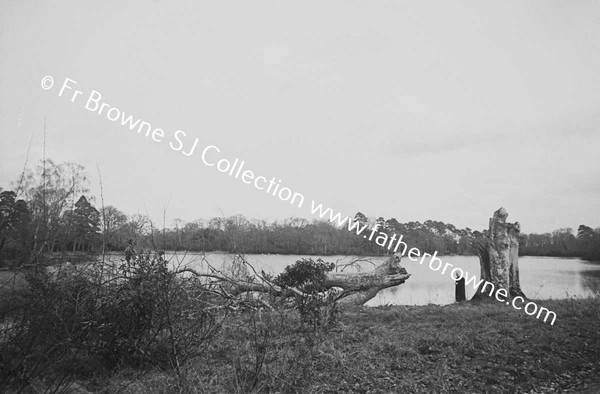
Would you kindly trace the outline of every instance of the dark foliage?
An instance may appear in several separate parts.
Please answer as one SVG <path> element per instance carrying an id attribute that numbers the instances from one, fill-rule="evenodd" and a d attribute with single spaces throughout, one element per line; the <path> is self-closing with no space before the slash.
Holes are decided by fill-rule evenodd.
<path id="1" fill-rule="evenodd" d="M 39 268 L 28 271 L 26 275 L 28 286 L 14 299 L 19 302 L 14 308 L 4 309 L 0 320 L 4 325 L 0 335 L 0 387 L 26 387 L 43 377 L 45 386 L 57 388 L 73 376 L 87 376 L 108 373 L 120 367 L 145 368 L 151 366 L 178 370 L 180 364 L 201 353 L 208 340 L 219 331 L 221 316 L 207 308 L 210 293 L 204 284 L 193 278 L 180 278 L 167 268 L 167 262 L 159 257 L 139 259 L 116 267 L 97 265 L 87 270 L 70 266 L 51 271 Z"/>
<path id="2" fill-rule="evenodd" d="M 314 261 L 311 259 L 302 259 L 290 266 L 285 267 L 284 271 L 275 278 L 274 282 L 281 286 L 290 286 L 295 287 L 307 292 L 321 291 L 326 277 L 326 273 L 331 271 L 335 268 L 335 264 L 326 262 L 321 259 Z"/>
<path id="3" fill-rule="evenodd" d="M 326 274 L 335 268 L 335 264 L 326 262 L 321 259 L 314 261 L 311 259 L 300 259 L 294 264 L 285 268 L 284 271 L 275 278 L 274 282 L 283 287 L 293 287 L 301 290 L 304 294 L 295 296 L 296 307 L 300 313 L 301 321 L 306 329 L 316 333 L 322 326 L 333 326 L 336 321 L 338 310 L 334 293 L 321 293 L 324 289 L 323 285 L 326 279 Z"/>

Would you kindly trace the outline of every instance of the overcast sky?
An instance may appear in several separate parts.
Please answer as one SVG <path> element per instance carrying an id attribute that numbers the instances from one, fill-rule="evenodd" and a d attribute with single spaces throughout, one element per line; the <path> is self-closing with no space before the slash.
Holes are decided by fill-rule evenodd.
<path id="1" fill-rule="evenodd" d="M 177 216 L 185 220 L 235 214 L 271 220 L 294 216 L 311 218 L 310 207 L 297 208 L 203 164 L 199 152 L 187 157 L 169 147 L 168 138 L 177 130 L 185 130 L 190 145 L 198 137 L 198 151 L 211 144 L 219 147 L 223 158 L 244 160 L 256 174 L 281 179 L 284 186 L 351 216 L 359 210 L 371 217 L 397 218 L 400 222 L 438 220 L 476 229 L 486 228 L 493 211 L 502 206 L 509 211 L 509 221 L 519 221 L 525 233 L 582 225 L 600 226 L 600 2 L 596 1 L 176 1 L 0 1 L 0 187 L 7 188 L 19 176 L 32 135 L 30 163 L 41 159 L 43 119 L 47 118 L 47 156 L 58 162 L 74 161 L 87 167 L 93 192 L 99 197 L 97 164 L 102 172 L 105 202 L 129 214 L 146 213 L 157 219 L 166 205 L 168 226 Z M 165 130 L 165 141 L 157 143 L 83 107 L 92 89 L 102 93 L 102 101 Z M 57 94 L 66 76 L 84 93 L 75 101 Z M 54 76 L 55 86 L 46 92 L 39 83 L 47 75 Z"/>

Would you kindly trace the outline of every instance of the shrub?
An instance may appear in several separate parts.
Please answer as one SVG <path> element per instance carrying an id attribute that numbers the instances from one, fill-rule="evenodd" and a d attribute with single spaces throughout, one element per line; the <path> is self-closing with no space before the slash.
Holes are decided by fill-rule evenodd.
<path id="1" fill-rule="evenodd" d="M 314 333 L 323 326 L 331 326 L 335 323 L 338 312 L 335 294 L 328 292 L 324 292 L 327 272 L 329 272 L 335 268 L 335 264 L 325 262 L 321 259 L 314 261 L 311 259 L 298 260 L 294 265 L 287 266 L 282 273 L 275 278 L 274 282 L 283 287 L 294 287 L 302 291 L 304 294 L 295 296 L 295 303 L 300 315 L 302 323 Z"/>
<path id="2" fill-rule="evenodd" d="M 29 271 L 26 275 L 28 287 L 23 291 L 21 305 L 0 317 L 5 327 L 0 344 L 0 387 L 4 384 L 23 387 L 43 378 L 48 387 L 57 387 L 70 377 L 108 372 L 122 366 L 140 368 L 151 365 L 178 370 L 182 362 L 201 353 L 205 344 L 218 332 L 221 316 L 209 309 L 210 290 L 196 278 L 181 278 L 168 268 L 168 262 L 160 257 L 139 259 L 113 268 L 99 263 L 85 269 L 73 267 L 66 272 L 53 272 L 40 268 Z"/>
<path id="3" fill-rule="evenodd" d="M 275 279 L 275 283 L 281 286 L 289 286 L 298 288 L 303 291 L 308 292 L 313 292 L 322 290 L 326 277 L 326 273 L 333 270 L 336 264 L 324 262 L 322 259 L 317 259 L 316 262 L 311 259 L 300 259 L 294 264 L 285 268 L 283 273 L 279 274 Z"/>

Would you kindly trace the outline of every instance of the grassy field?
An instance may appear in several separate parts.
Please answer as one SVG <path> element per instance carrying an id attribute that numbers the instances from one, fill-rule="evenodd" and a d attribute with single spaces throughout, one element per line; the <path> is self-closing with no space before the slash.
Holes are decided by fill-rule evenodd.
<path id="1" fill-rule="evenodd" d="M 300 328 L 296 316 L 271 312 L 240 314 L 231 319 L 200 357 L 183 365 L 178 373 L 155 370 L 145 372 L 121 371 L 119 375 L 79 382 L 90 391 L 135 393 L 224 392 L 387 393 L 392 392 L 454 393 L 513 392 L 525 393 L 580 392 L 594 393 L 600 391 L 600 298 L 539 302 L 559 315 L 555 325 L 551 326 L 504 305 L 494 302 L 475 303 L 469 302 L 445 306 L 396 306 L 342 310 L 334 326 L 326 330 L 313 331 Z"/>

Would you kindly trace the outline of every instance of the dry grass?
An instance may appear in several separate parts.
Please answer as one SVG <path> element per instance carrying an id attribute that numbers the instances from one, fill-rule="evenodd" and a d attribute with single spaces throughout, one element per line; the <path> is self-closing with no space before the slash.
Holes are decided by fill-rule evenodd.
<path id="1" fill-rule="evenodd" d="M 142 375 L 124 371 L 118 376 L 87 382 L 86 387 L 101 392 L 150 393 L 226 393 L 267 392 L 343 393 L 434 392 L 438 393 L 471 392 L 511 392 L 534 393 L 556 392 L 594 390 L 600 382 L 600 298 L 540 302 L 547 308 L 556 311 L 558 318 L 554 327 L 498 303 L 465 303 L 446 306 L 436 306 L 363 308 L 344 311 L 337 327 L 316 334 L 300 330 L 296 315 L 276 313 L 250 314 L 239 315 L 229 323 L 203 356 L 187 364 L 179 375 L 162 371 L 153 371 Z"/>

